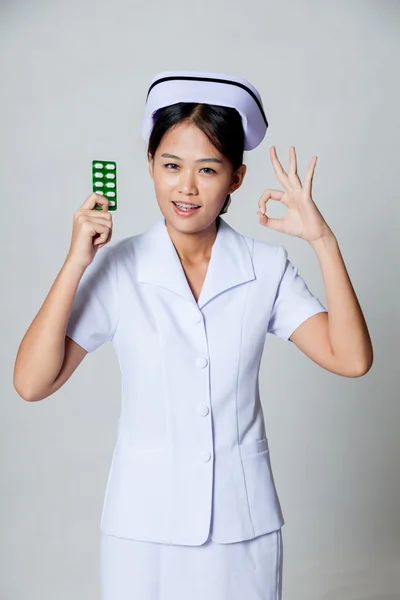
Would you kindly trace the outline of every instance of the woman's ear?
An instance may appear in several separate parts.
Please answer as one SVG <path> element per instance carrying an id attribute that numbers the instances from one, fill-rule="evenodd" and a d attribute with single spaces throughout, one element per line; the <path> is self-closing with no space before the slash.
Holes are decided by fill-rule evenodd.
<path id="1" fill-rule="evenodd" d="M 150 176 L 153 178 L 153 159 L 151 154 L 149 152 L 148 155 L 148 164 Z"/>
<path id="2" fill-rule="evenodd" d="M 247 166 L 243 163 L 234 173 L 232 177 L 232 181 L 231 185 L 229 189 L 229 193 L 232 193 L 236 190 L 241 186 L 247 170 Z"/>

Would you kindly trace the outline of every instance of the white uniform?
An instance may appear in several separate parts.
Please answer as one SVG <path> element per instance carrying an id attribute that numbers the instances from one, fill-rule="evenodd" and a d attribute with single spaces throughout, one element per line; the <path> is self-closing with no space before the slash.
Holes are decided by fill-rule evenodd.
<path id="1" fill-rule="evenodd" d="M 90 353 L 107 341 L 112 341 L 121 367 L 122 394 L 117 443 L 113 454 L 101 519 L 102 541 L 102 600 L 137 598 L 141 600 L 226 600 L 275 600 L 280 597 L 281 529 L 284 521 L 274 482 L 258 383 L 259 367 L 267 332 L 286 340 L 302 322 L 327 308 L 310 292 L 282 246 L 243 236 L 221 219 L 200 297 L 196 304 L 163 217 L 143 233 L 114 242 L 99 251 L 80 282 L 66 333 Z"/>

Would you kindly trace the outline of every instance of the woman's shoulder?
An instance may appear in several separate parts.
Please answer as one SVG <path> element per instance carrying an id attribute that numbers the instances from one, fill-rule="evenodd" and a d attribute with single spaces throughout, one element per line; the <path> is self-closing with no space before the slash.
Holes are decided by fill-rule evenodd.
<path id="1" fill-rule="evenodd" d="M 159 238 L 161 233 L 166 234 L 163 225 L 163 219 L 158 219 L 142 231 L 129 236 L 128 236 L 112 241 L 107 245 L 113 252 L 116 258 L 121 259 L 127 256 L 131 256 L 135 255 L 136 251 L 140 251 L 146 254 L 153 249 L 155 243 Z"/>
<path id="2" fill-rule="evenodd" d="M 285 269 L 287 262 L 287 252 L 285 248 L 282 244 L 276 243 L 247 234 L 237 230 L 230 225 L 231 234 L 233 230 L 238 248 L 242 247 L 244 252 L 243 259 L 248 260 L 244 255 L 248 254 L 251 260 L 256 278 L 259 282 L 270 281 L 279 281 Z"/>
<path id="3" fill-rule="evenodd" d="M 115 240 L 113 240 L 104 247 L 107 248 L 111 251 L 115 258 L 119 260 L 135 252 L 135 248 L 140 242 L 140 240 L 143 235 L 143 232 L 136 234 Z"/>
<path id="4" fill-rule="evenodd" d="M 288 256 L 286 248 L 281 244 L 268 241 L 240 233 L 243 239 L 244 239 L 252 254 L 254 259 L 271 260 L 277 261 L 277 263 L 285 263 Z"/>

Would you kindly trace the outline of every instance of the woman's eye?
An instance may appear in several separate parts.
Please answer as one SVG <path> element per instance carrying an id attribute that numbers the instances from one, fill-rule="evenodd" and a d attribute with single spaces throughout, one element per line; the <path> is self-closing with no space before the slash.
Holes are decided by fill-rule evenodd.
<path id="1" fill-rule="evenodd" d="M 167 169 L 170 166 L 174 167 L 179 166 L 173 163 L 169 163 L 164 165 Z M 202 169 L 202 170 L 206 169 L 204 170 L 212 172 L 216 173 L 215 172 L 213 169 L 209 168 L 206 168 L 206 167 Z M 171 170 L 170 168 L 169 170 Z"/>

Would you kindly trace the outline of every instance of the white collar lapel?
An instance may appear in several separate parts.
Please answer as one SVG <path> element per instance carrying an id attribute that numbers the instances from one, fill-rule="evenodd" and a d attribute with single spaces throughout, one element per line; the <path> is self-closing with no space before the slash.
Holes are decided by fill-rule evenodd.
<path id="1" fill-rule="evenodd" d="M 233 287 L 255 279 L 254 271 L 249 249 L 243 237 L 222 219 L 220 217 L 220 223 L 214 243 L 206 275 L 197 305 L 200 309 L 219 294 Z M 138 280 L 142 282 L 151 283 L 170 290 L 192 303 L 195 301 L 180 260 L 166 227 L 164 216 L 140 236 L 139 234 L 137 272 Z"/>

